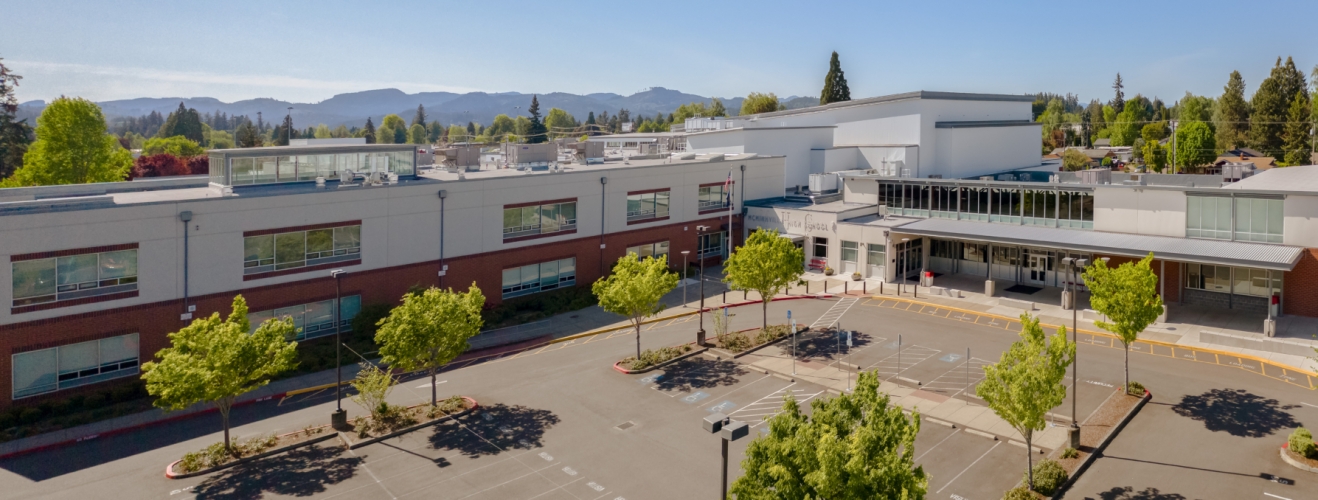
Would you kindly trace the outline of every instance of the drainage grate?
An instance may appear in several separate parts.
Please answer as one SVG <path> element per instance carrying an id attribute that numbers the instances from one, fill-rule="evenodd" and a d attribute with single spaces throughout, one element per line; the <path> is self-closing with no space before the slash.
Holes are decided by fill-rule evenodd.
<path id="1" fill-rule="evenodd" d="M 633 421 L 628 421 L 623 423 L 616 426 L 615 428 L 619 429 L 620 430 L 626 430 L 636 425 Z"/>

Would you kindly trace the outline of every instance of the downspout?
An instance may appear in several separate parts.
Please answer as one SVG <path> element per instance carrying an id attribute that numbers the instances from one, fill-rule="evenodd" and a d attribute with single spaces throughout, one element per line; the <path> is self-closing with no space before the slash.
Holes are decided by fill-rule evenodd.
<path id="1" fill-rule="evenodd" d="M 182 318 L 191 319 L 187 316 L 191 311 L 189 304 L 189 231 L 187 227 L 194 217 L 192 211 L 183 211 L 179 213 L 179 219 L 183 222 L 184 228 L 184 235 L 183 278 L 183 298 L 184 312 Z"/>
<path id="2" fill-rule="evenodd" d="M 439 287 L 443 290 L 447 267 L 445 264 L 444 244 L 445 238 L 444 232 L 445 228 L 445 210 L 446 190 L 438 190 L 438 196 L 441 201 L 440 227 L 439 242 L 439 256 L 440 270 L 438 271 L 439 283 Z"/>

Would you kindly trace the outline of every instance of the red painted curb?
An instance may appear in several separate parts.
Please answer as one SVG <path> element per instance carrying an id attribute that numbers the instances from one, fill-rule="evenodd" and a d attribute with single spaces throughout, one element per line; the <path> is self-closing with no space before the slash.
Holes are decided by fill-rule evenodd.
<path id="1" fill-rule="evenodd" d="M 618 371 L 624 374 L 632 374 L 633 372 L 629 370 L 622 368 L 619 366 L 620 362 L 616 362 L 613 364 L 613 368 Z"/>

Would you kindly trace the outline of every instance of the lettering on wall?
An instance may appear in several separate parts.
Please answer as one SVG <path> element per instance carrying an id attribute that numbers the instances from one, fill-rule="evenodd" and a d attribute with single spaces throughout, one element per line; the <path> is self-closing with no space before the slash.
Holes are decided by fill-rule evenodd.
<path id="1" fill-rule="evenodd" d="M 816 232 L 837 233 L 837 221 L 816 221 L 813 214 L 802 215 L 789 211 L 774 211 L 765 213 L 748 213 L 746 219 L 756 225 L 756 229 L 776 229 L 782 232 L 796 234 L 806 234 Z"/>

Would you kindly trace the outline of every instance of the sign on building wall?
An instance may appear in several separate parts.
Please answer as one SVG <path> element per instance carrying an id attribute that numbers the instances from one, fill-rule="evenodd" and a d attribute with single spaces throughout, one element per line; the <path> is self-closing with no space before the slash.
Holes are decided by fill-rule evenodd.
<path id="1" fill-rule="evenodd" d="M 750 207 L 746 216 L 747 226 L 754 229 L 776 230 L 784 234 L 789 234 L 810 236 L 816 234 L 823 236 L 836 235 L 837 231 L 837 225 L 836 218 L 826 215 L 788 209 L 774 208 L 770 209 Z"/>

